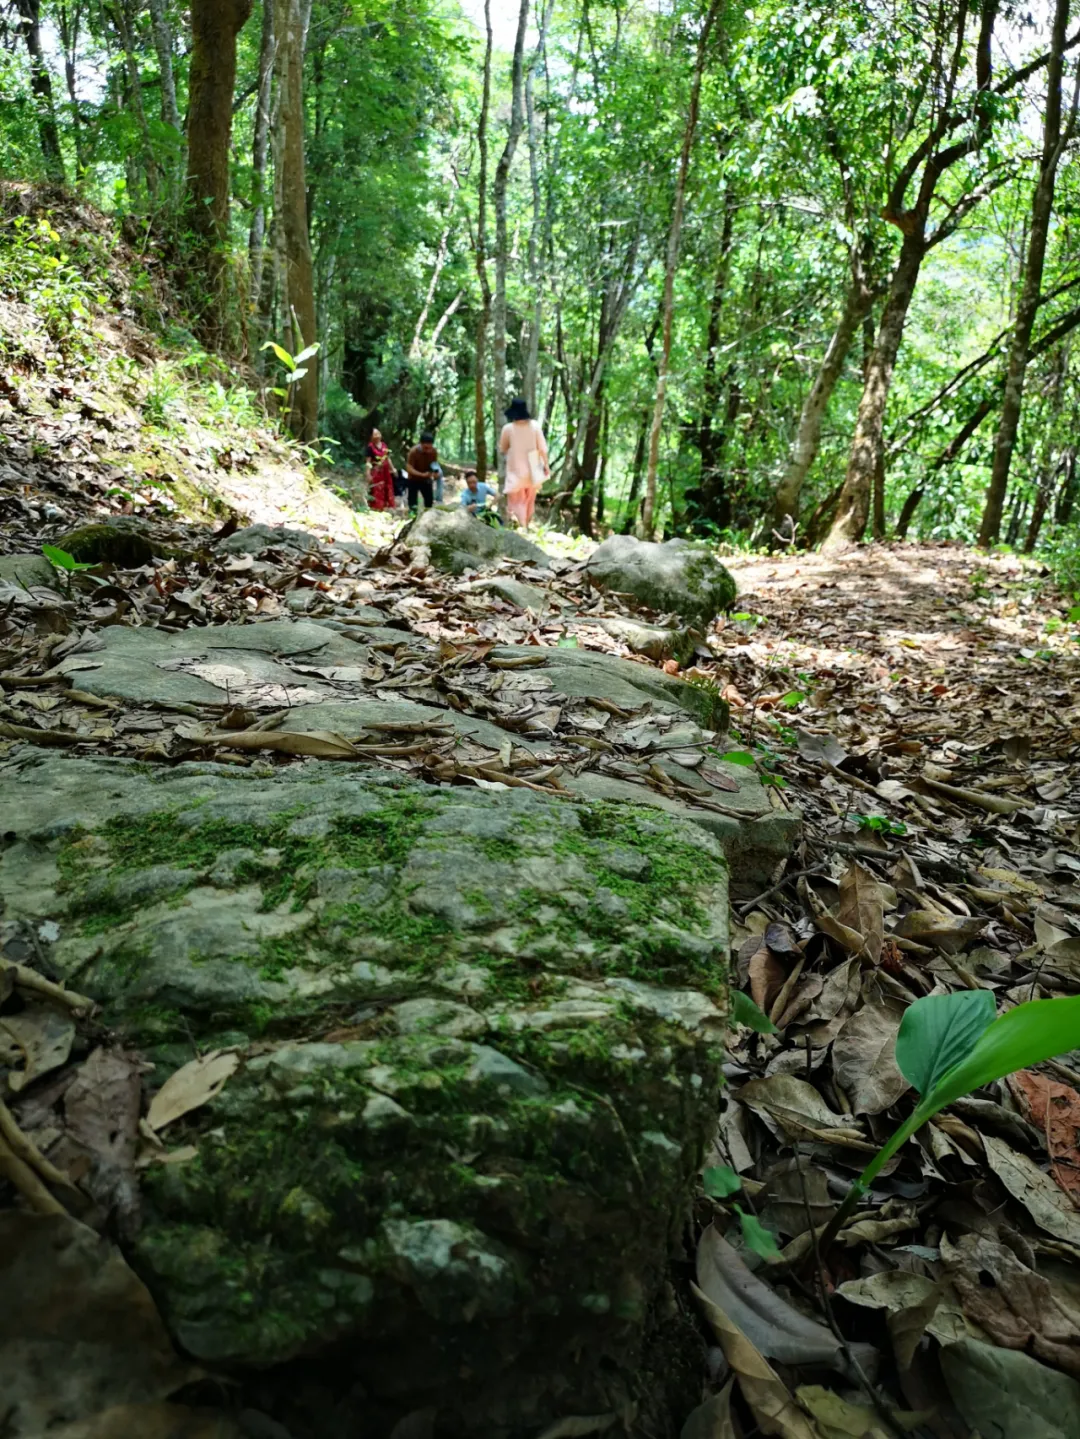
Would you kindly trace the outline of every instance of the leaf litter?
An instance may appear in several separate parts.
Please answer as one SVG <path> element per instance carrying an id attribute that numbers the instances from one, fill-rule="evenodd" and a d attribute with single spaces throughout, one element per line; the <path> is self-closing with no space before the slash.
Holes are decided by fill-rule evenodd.
<path id="1" fill-rule="evenodd" d="M 406 770 L 430 782 L 535 788 L 558 795 L 586 768 L 719 812 L 736 781 L 722 755 L 750 753 L 777 806 L 802 811 L 802 841 L 768 892 L 735 908 L 732 958 L 739 985 L 771 1018 L 775 1033 L 739 1028 L 729 1048 L 730 1093 L 708 1164 L 732 1165 L 743 1185 L 732 1199 L 699 1198 L 700 1234 L 725 1232 L 744 1264 L 759 1264 L 743 1240 L 762 1216 L 784 1256 L 756 1280 L 849 1347 L 872 1314 L 883 1368 L 870 1396 L 857 1378 L 823 1399 L 796 1363 L 778 1372 L 728 1317 L 716 1332 L 738 1382 L 714 1411 L 717 1433 L 812 1436 L 887 1431 L 909 1396 L 934 1396 L 936 1418 L 918 1433 L 961 1422 L 973 1353 L 958 1347 L 1020 1332 L 987 1304 L 979 1274 L 1000 1272 L 1012 1304 L 1038 1280 L 1054 1324 L 1025 1359 L 1070 1370 L 1080 1266 L 1075 1204 L 1080 1168 L 1072 1106 L 1080 1106 L 1080 1056 L 1050 1062 L 948 1107 L 889 1163 L 816 1274 L 815 1242 L 857 1171 L 914 1102 L 891 1053 L 900 1017 L 911 1000 L 933 992 L 984 991 L 997 1008 L 1080 990 L 1080 782 L 1075 643 L 1044 628 L 1045 605 L 1027 573 L 1008 560 L 977 561 L 958 549 L 910 546 L 849 555 L 734 564 L 754 624 L 722 619 L 698 643 L 684 676 L 731 703 L 733 735 L 693 741 L 673 718 L 556 694 L 534 664 L 492 658 L 496 645 L 555 647 L 562 641 L 626 658 L 632 652 L 598 621 L 628 613 L 621 601 L 588 590 L 580 565 L 566 558 L 525 577 L 546 585 L 553 604 L 538 615 L 419 567 L 400 544 L 366 557 L 360 547 L 230 557 L 150 504 L 140 523 L 177 557 L 126 570 L 108 567 L 109 594 L 83 574 L 0 608 L 0 752 L 26 741 L 163 762 L 206 757 L 240 765 L 344 760 Z M 5 926 L 5 970 L 37 977 L 0 1000 L 0 1055 L 12 1115 L 85 1196 L 91 1222 L 135 1225 L 134 1166 L 170 1154 L 147 1107 L 146 1077 L 95 1035 L 87 1001 L 49 992 L 42 950 Z M 114 623 L 175 630 L 301 613 L 359 639 L 356 666 L 315 667 L 294 655 L 295 687 L 239 686 L 227 706 L 160 707 L 92 696 L 64 664 L 81 655 L 92 664 L 105 606 Z M 495 748 L 461 737 L 453 726 L 281 729 L 306 686 L 340 700 L 371 692 L 497 723 L 508 737 Z M 995 1245 L 1023 1268 L 984 1269 L 971 1241 Z M 17 1192 L 31 1209 L 51 1187 L 34 1173 Z M 8 541 L 35 550 L 42 537 L 32 516 Z M 185 1099 L 215 1092 L 209 1056 Z M 33 1036 L 27 1000 L 51 1010 Z M 673 775 L 656 762 L 669 750 L 681 768 Z"/>

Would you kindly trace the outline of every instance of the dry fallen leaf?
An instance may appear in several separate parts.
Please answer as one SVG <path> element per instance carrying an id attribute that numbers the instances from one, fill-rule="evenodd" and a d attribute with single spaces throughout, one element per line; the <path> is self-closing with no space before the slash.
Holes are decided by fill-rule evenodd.
<path id="1" fill-rule="evenodd" d="M 833 1048 L 833 1062 L 835 1077 L 847 1096 L 855 1114 L 878 1114 L 890 1108 L 911 1087 L 898 1068 L 894 1056 L 895 1044 L 905 1007 L 896 1001 L 884 1000 L 876 1003 L 869 1002 L 847 1019 L 836 1038 Z"/>
<path id="2" fill-rule="evenodd" d="M 798 1406 L 780 1378 L 757 1349 L 720 1307 L 716 1304 L 696 1284 L 691 1286 L 734 1374 L 738 1379 L 742 1393 L 763 1433 L 778 1436 L 782 1439 L 825 1439 L 820 1430 Z"/>
<path id="3" fill-rule="evenodd" d="M 184 1065 L 167 1079 L 152 1101 L 147 1116 L 147 1121 L 153 1130 L 160 1131 L 175 1120 L 207 1103 L 219 1093 L 239 1065 L 240 1057 L 233 1051 L 215 1050 Z"/>
<path id="4" fill-rule="evenodd" d="M 1076 1204 L 1080 1203 L 1080 1094 L 1072 1087 L 1026 1069 L 1010 1075 L 1008 1084 L 1044 1140 L 1051 1158 L 1051 1175 Z"/>
<path id="5" fill-rule="evenodd" d="M 841 879 L 839 887 L 839 904 L 835 916 L 839 923 L 862 936 L 861 954 L 872 964 L 877 964 L 881 954 L 884 936 L 884 895 L 881 885 L 871 873 L 858 863 L 852 863 Z"/>
<path id="6" fill-rule="evenodd" d="M 1046 1173 L 1030 1158 L 991 1135 L 982 1135 L 988 1163 L 1009 1193 L 1023 1205 L 1037 1225 L 1050 1234 L 1080 1249 L 1080 1212 L 1050 1175 Z"/>

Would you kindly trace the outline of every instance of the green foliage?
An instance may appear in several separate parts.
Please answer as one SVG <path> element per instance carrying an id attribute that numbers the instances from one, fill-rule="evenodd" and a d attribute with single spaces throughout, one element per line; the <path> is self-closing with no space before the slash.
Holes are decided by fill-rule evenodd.
<path id="1" fill-rule="evenodd" d="M 759 1033 L 768 1034 L 776 1033 L 776 1027 L 751 998 L 741 991 L 736 991 L 732 1000 L 732 1019 L 734 1023 L 744 1025 Z"/>
<path id="2" fill-rule="evenodd" d="M 913 1003 L 904 1015 L 896 1043 L 896 1064 L 921 1096 L 910 1117 L 890 1137 L 860 1175 L 823 1235 L 822 1248 L 830 1243 L 880 1170 L 913 1134 L 948 1104 L 1009 1074 L 1080 1047 L 1080 996 L 1030 1001 L 1015 1006 L 996 1020 L 994 996 L 990 991 L 974 990 L 925 997 Z"/>

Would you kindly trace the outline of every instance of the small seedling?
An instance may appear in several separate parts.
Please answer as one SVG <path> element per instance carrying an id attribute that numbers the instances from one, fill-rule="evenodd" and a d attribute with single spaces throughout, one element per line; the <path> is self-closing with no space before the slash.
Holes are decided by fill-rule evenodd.
<path id="1" fill-rule="evenodd" d="M 731 1016 L 734 1023 L 743 1025 L 759 1033 L 771 1034 L 776 1032 L 776 1027 L 772 1022 L 749 996 L 739 990 L 733 996 Z"/>
<path id="2" fill-rule="evenodd" d="M 987 990 L 965 990 L 954 993 L 927 996 L 914 1002 L 905 1012 L 895 1045 L 896 1064 L 921 1097 L 910 1117 L 901 1125 L 863 1170 L 822 1235 L 820 1249 L 825 1252 L 885 1165 L 917 1130 L 948 1104 L 1015 1071 L 1025 1069 L 1080 1046 L 1080 996 L 1023 1002 L 995 1020 L 995 997 Z"/>
<path id="3" fill-rule="evenodd" d="M 775 1260 L 781 1257 L 774 1235 L 765 1227 L 755 1215 L 746 1212 L 741 1205 L 735 1204 L 734 1209 L 739 1218 L 744 1242 L 749 1250 L 768 1260 Z M 725 1165 L 719 1165 L 705 1170 L 702 1177 L 705 1191 L 708 1196 L 720 1200 L 727 1200 L 742 1188 L 742 1180 L 735 1170 Z"/>
<path id="4" fill-rule="evenodd" d="M 42 544 L 42 553 L 55 567 L 69 573 L 87 571 L 94 568 L 94 564 L 77 561 L 72 555 L 60 548 L 46 544 Z"/>
<path id="5" fill-rule="evenodd" d="M 854 815 L 859 831 L 874 832 L 902 836 L 907 833 L 907 826 L 902 822 L 892 820 L 884 816 L 874 815 Z"/>

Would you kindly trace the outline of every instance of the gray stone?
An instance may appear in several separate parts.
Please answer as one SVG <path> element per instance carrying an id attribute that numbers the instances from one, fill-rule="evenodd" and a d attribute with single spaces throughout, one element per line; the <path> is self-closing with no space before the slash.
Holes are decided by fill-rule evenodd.
<path id="1" fill-rule="evenodd" d="M 422 739 L 429 727 L 450 727 L 463 739 L 498 750 L 510 739 L 514 745 L 527 749 L 537 748 L 536 743 L 503 729 L 491 722 L 449 708 L 444 709 L 407 700 L 383 700 L 372 697 L 355 700 L 328 700 L 313 704 L 301 704 L 290 710 L 278 728 L 292 732 L 300 732 L 318 729 L 339 733 L 347 737 L 357 735 L 367 726 L 380 723 L 405 723 L 418 725 L 417 735 Z"/>
<path id="2" fill-rule="evenodd" d="M 670 658 L 686 658 L 692 653 L 694 644 L 693 636 L 688 630 L 649 624 L 627 617 L 601 617 L 583 616 L 584 622 L 599 627 L 633 651 L 659 663 Z"/>
<path id="3" fill-rule="evenodd" d="M 599 587 L 632 597 L 645 607 L 660 613 L 674 613 L 692 622 L 707 624 L 734 604 L 736 588 L 733 578 L 708 547 L 680 539 L 659 543 L 640 541 L 630 536 L 613 536 L 600 545 L 587 562 L 586 572 L 590 580 Z"/>
<path id="4" fill-rule="evenodd" d="M 57 573 L 51 563 L 41 554 L 16 553 L 9 555 L 0 555 L 0 582 L 6 582 L 18 587 L 43 587 L 49 589 L 55 589 L 58 583 Z"/>
<path id="5" fill-rule="evenodd" d="M 732 792 L 710 789 L 712 799 L 734 813 L 698 808 L 631 781 L 588 770 L 576 776 L 564 776 L 561 782 L 572 792 L 590 800 L 620 801 L 639 805 L 644 804 L 698 825 L 716 838 L 729 862 L 732 892 L 738 899 L 751 897 L 770 885 L 789 855 L 802 827 L 798 811 L 773 808 L 767 793 L 751 771 L 735 766 L 722 766 L 718 761 L 716 768 L 738 773 L 739 791 Z"/>
<path id="6" fill-rule="evenodd" d="M 276 620 L 250 625 L 229 624 L 169 633 L 156 629 L 113 626 L 99 632 L 100 646 L 91 652 L 76 651 L 62 660 L 58 670 L 84 691 L 143 703 L 217 704 L 240 703 L 256 708 L 280 708 L 335 696 L 339 693 L 314 677 L 297 674 L 288 664 L 289 660 L 308 666 L 358 668 L 365 663 L 366 651 L 355 641 L 313 621 Z"/>
<path id="7" fill-rule="evenodd" d="M 545 569 L 548 565 L 548 557 L 541 549 L 510 528 L 487 525 L 458 507 L 450 510 L 431 509 L 423 512 L 405 541 L 420 560 L 457 575 L 506 558 L 526 560 Z"/>
<path id="8" fill-rule="evenodd" d="M 628 1393 L 647 1314 L 656 1305 L 718 1103 L 728 952 L 726 867 L 717 843 L 699 827 L 644 806 L 573 803 L 524 790 L 497 792 L 423 785 L 389 772 L 315 764 L 241 771 L 206 763 L 152 769 L 127 762 L 21 752 L 0 763 L 0 902 L 6 926 L 53 926 L 52 972 L 100 1002 L 100 1024 L 125 1046 L 154 1050 L 153 1084 L 197 1050 L 236 1044 L 242 1062 L 218 1096 L 186 1119 L 174 1142 L 195 1145 L 197 1159 L 140 1170 L 144 1221 L 132 1252 L 176 1339 L 196 1360 L 259 1373 L 301 1355 L 326 1362 L 373 1402 L 440 1408 L 460 1433 L 539 1432 L 568 1411 L 602 1414 L 615 1386 Z M 624 1379 L 604 1361 L 625 1354 Z"/>
<path id="9" fill-rule="evenodd" d="M 474 582 L 467 587 L 470 592 L 491 593 L 524 611 L 543 612 L 558 612 L 563 606 L 558 596 L 538 586 L 504 576 L 498 576 Z"/>
<path id="10" fill-rule="evenodd" d="M 238 530 L 218 543 L 218 549 L 230 554 L 259 554 L 269 548 L 284 548 L 306 552 L 319 549 L 322 542 L 314 535 L 298 529 L 282 526 L 269 526 L 265 524 L 255 524 Z"/>
<path id="11" fill-rule="evenodd" d="M 491 652 L 494 660 L 543 659 L 543 673 L 557 693 L 570 696 L 602 699 L 631 711 L 647 705 L 662 713 L 686 713 L 711 730 L 726 729 L 728 707 L 710 692 L 646 664 L 580 648 L 551 648 L 546 650 L 535 646 L 499 646 Z"/>

